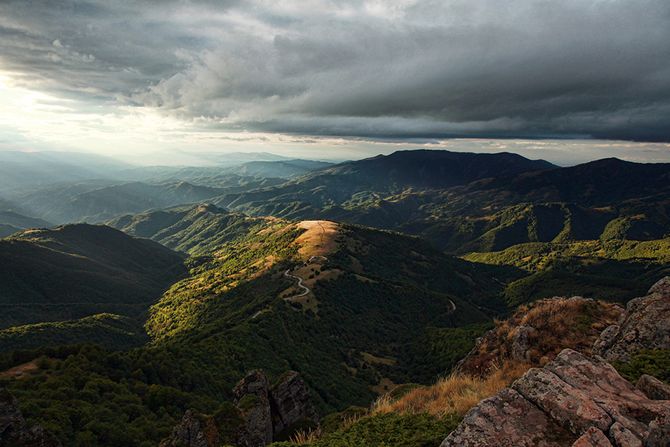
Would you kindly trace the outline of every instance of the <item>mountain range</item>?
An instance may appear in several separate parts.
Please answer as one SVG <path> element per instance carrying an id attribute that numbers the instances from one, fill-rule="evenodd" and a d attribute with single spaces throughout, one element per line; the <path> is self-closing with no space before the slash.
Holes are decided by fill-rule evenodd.
<path id="1" fill-rule="evenodd" d="M 0 319 L 0 362 L 7 371 L 19 371 L 21 380 L 0 371 L 0 382 L 17 396 L 27 421 L 45 427 L 66 445 L 155 445 L 167 436 L 188 409 L 205 416 L 197 420 L 235 431 L 256 406 L 255 398 L 242 402 L 232 389 L 252 371 L 261 368 L 270 381 L 280 383 L 289 371 L 298 371 L 310 400 L 321 415 L 320 429 L 332 432 L 312 445 L 340 447 L 349 427 L 385 446 L 375 431 L 392 433 L 410 447 L 431 446 L 459 421 L 429 414 L 386 413 L 344 423 L 380 396 L 393 400 L 417 387 L 427 386 L 454 370 L 475 345 L 475 340 L 495 325 L 500 334 L 487 348 L 506 363 L 521 330 L 503 326 L 509 316 L 516 326 L 553 324 L 551 331 L 563 331 L 564 320 L 556 321 L 542 298 L 581 295 L 583 302 L 558 306 L 573 319 L 577 333 L 597 336 L 594 324 L 612 320 L 619 305 L 645 293 L 651 283 L 670 272 L 669 164 L 637 164 L 609 158 L 568 168 L 507 153 L 477 154 L 440 151 L 401 151 L 390 155 L 336 164 L 295 160 L 258 160 L 231 166 L 131 168 L 117 165 L 102 175 L 3 190 L 0 211 L 1 306 L 7 310 Z M 518 364 L 495 375 L 498 385 L 524 373 L 525 366 Z M 527 357 L 542 367 L 542 351 L 557 355 L 561 349 L 539 345 Z M 577 347 L 568 336 L 560 347 Z M 294 436 L 307 427 L 291 427 Z"/>

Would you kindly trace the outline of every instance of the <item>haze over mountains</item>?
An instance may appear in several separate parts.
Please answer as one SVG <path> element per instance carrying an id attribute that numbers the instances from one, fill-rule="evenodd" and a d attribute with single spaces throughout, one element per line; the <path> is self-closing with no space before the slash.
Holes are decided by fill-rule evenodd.
<path id="1" fill-rule="evenodd" d="M 46 426 L 66 445 L 157 445 L 189 408 L 217 419 L 219 438 L 242 446 L 240 427 L 249 410 L 230 391 L 251 370 L 260 368 L 273 379 L 296 369 L 317 411 L 339 418 L 391 390 L 429 384 L 453 369 L 495 319 L 546 297 L 578 295 L 620 304 L 640 295 L 658 278 L 670 274 L 670 164 L 642 164 L 606 159 L 564 168 L 510 153 L 482 154 L 417 150 L 335 164 L 305 160 L 255 160 L 232 166 L 132 167 L 86 158 L 67 164 L 68 156 L 28 154 L 26 162 L 10 165 L 16 179 L 33 174 L 39 165 L 53 174 L 38 185 L 16 182 L 1 192 L 0 303 L 5 311 L 0 321 L 0 360 L 8 368 L 29 368 L 21 379 L 0 379 L 17 396 L 28 419 Z M 446 420 L 431 415 L 421 422 L 398 414 L 402 437 L 418 433 L 445 438 Z M 587 305 L 576 310 L 578 318 L 589 318 Z M 104 387 L 113 387 L 113 398 L 107 400 Z M 116 428 L 97 424 L 103 418 Z"/>

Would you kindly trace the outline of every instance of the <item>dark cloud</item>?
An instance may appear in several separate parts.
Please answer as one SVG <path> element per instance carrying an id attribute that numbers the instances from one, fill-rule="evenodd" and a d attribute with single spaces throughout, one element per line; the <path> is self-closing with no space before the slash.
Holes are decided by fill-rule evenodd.
<path id="1" fill-rule="evenodd" d="M 521 137 L 591 137 L 670 141 L 670 3 L 666 0 L 521 0 L 507 3 L 498 0 L 296 1 L 205 2 L 187 1 L 21 1 L 0 2 L 0 63 L 3 69 L 19 74 L 25 83 L 84 97 L 154 107 L 184 119 L 214 118 L 222 128 L 379 138 L 470 136 Z"/>

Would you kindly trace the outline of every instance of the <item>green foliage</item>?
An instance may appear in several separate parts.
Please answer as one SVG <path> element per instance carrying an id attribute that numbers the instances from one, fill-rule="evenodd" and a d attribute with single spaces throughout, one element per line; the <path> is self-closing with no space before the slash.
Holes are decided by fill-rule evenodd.
<path id="1" fill-rule="evenodd" d="M 269 222 L 262 218 L 251 218 L 239 213 L 230 213 L 213 205 L 196 205 L 171 208 L 165 210 L 151 211 L 142 214 L 121 216 L 108 224 L 133 236 L 150 238 L 172 249 L 188 253 L 192 255 L 202 255 L 209 254 L 223 245 L 232 241 L 243 238 L 249 234 L 257 232 Z"/>
<path id="2" fill-rule="evenodd" d="M 508 265 L 518 267 L 529 272 L 528 276 L 509 283 L 504 292 L 505 301 L 512 306 L 551 296 L 567 296 L 578 295 L 613 301 L 624 302 L 634 297 L 644 294 L 649 285 L 670 272 L 670 238 L 646 241 L 616 240 L 601 241 L 595 240 L 561 243 L 538 243 L 520 244 L 498 252 L 482 253 L 472 253 L 463 257 L 470 261 L 498 265 Z"/>
<path id="3" fill-rule="evenodd" d="M 492 323 L 481 323 L 455 328 L 444 327 L 427 327 L 417 339 L 412 343 L 411 348 L 405 354 L 404 363 L 407 367 L 407 376 L 420 383 L 430 383 L 447 374 L 455 367 L 457 362 L 463 358 L 474 346 L 476 339 L 489 329 L 493 327 Z"/>
<path id="4" fill-rule="evenodd" d="M 216 402 L 206 396 L 183 392 L 173 387 L 152 382 L 155 377 L 165 382 L 171 381 L 169 367 L 145 362 L 141 359 L 132 360 L 120 354 L 109 353 L 94 347 L 82 347 L 63 359 L 50 359 L 47 369 L 35 377 L 21 380 L 5 380 L 3 384 L 18 398 L 22 411 L 29 422 L 41 424 L 61 439 L 65 445 L 82 446 L 153 446 L 170 432 L 171 428 L 187 408 L 196 408 L 205 411 L 216 408 Z"/>
<path id="5" fill-rule="evenodd" d="M 641 375 L 648 374 L 653 376 L 670 384 L 670 350 L 657 349 L 655 350 L 644 350 L 637 353 L 627 362 L 615 362 L 614 366 L 622 376 L 633 383 L 637 381 Z"/>
<path id="6" fill-rule="evenodd" d="M 69 321 L 40 323 L 13 327 L 6 329 L 0 330 L 0 352 L 60 345 L 69 345 L 83 342 L 100 344 L 111 349 L 125 349 L 140 345 L 145 342 L 147 338 L 140 323 L 130 318 L 112 314 L 97 314 L 91 316 Z"/>
<path id="7" fill-rule="evenodd" d="M 363 417 L 348 427 L 340 429 L 323 437 L 310 445 L 310 447 L 351 447 L 355 446 L 384 447 L 438 447 L 444 439 L 460 422 L 459 418 L 453 417 L 438 418 L 427 414 L 411 415 L 402 415 L 390 413 Z M 272 447 L 293 447 L 292 443 L 276 443 Z"/>

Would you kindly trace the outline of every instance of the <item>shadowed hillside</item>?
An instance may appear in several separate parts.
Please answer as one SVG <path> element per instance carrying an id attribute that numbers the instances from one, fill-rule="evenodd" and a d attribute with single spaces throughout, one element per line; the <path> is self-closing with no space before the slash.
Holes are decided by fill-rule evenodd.
<path id="1" fill-rule="evenodd" d="M 163 290 L 184 273 L 181 256 L 154 242 L 132 238 L 119 231 L 106 227 L 80 224 L 63 226 L 50 230 L 27 230 L 0 241 L 1 284 L 0 303 L 7 311 L 3 313 L 2 326 L 80 317 L 95 309 L 99 312 L 128 306 L 131 314 L 136 311 L 138 305 L 145 307 L 159 296 Z"/>

